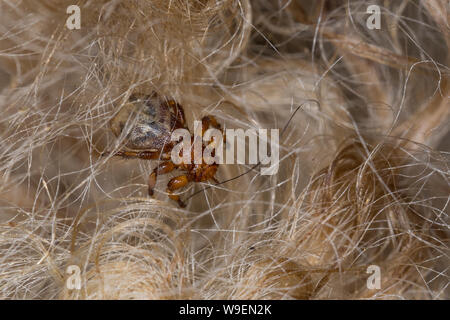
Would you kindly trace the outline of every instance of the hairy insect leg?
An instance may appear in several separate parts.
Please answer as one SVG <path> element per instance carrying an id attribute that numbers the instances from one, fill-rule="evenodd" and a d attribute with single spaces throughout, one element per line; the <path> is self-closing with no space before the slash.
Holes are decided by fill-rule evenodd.
<path id="1" fill-rule="evenodd" d="M 206 131 L 210 128 L 214 128 L 219 130 L 222 132 L 223 138 L 223 142 L 226 143 L 226 138 L 225 134 L 222 129 L 221 125 L 220 125 L 215 117 L 211 115 L 207 115 L 209 116 L 204 116 L 201 121 L 202 121 L 202 135 L 204 135 Z"/>
<path id="2" fill-rule="evenodd" d="M 202 126 L 203 134 L 210 128 L 215 128 L 219 130 L 222 130 L 220 125 L 214 116 L 208 115 L 209 116 L 204 116 L 201 120 L 202 122 Z"/>
<path id="3" fill-rule="evenodd" d="M 154 188 L 156 184 L 158 174 L 166 174 L 172 171 L 176 168 L 175 164 L 171 161 L 166 161 L 161 163 L 156 167 L 154 168 L 153 172 L 149 175 L 148 188 L 148 194 L 153 197 L 154 192 Z"/>
<path id="4" fill-rule="evenodd" d="M 202 118 L 202 125 L 203 135 L 209 128 L 213 128 L 217 129 L 222 132 L 223 138 L 223 142 L 226 142 L 225 135 L 221 126 L 215 117 L 211 115 L 209 115 Z"/>
<path id="5" fill-rule="evenodd" d="M 186 206 L 182 200 L 180 199 L 179 195 L 173 194 L 174 191 L 181 188 L 185 186 L 189 183 L 189 180 L 187 175 L 181 175 L 171 179 L 168 183 L 167 187 L 168 197 L 173 200 L 176 201 L 181 208 L 187 207 Z"/>

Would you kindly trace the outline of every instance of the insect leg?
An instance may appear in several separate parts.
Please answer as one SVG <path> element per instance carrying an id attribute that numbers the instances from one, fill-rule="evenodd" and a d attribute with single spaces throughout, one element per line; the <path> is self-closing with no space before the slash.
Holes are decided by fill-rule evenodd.
<path id="1" fill-rule="evenodd" d="M 168 197 L 175 201 L 177 201 L 178 205 L 182 208 L 186 207 L 186 206 L 182 200 L 181 201 L 179 195 L 177 195 L 173 194 L 174 191 L 181 188 L 185 186 L 189 183 L 189 179 L 187 175 L 181 175 L 176 177 L 175 177 L 170 180 L 167 186 Z"/>
<path id="2" fill-rule="evenodd" d="M 161 163 L 156 167 L 154 168 L 153 172 L 149 175 L 148 188 L 148 192 L 150 196 L 153 196 L 154 191 L 153 190 L 156 184 L 158 174 L 166 174 L 172 171 L 176 168 L 175 164 L 171 161 L 166 161 Z"/>
<path id="3" fill-rule="evenodd" d="M 215 117 L 211 115 L 207 115 L 209 116 L 204 116 L 202 119 L 202 134 L 204 135 L 206 131 L 210 128 L 214 128 L 217 129 L 221 131 L 223 136 L 223 142 L 226 143 L 226 139 L 225 134 L 222 129 L 221 125 L 220 125 Z"/>
<path id="4" fill-rule="evenodd" d="M 222 131 L 220 124 L 219 124 L 214 116 L 208 115 L 210 116 L 204 116 L 201 121 L 202 121 L 202 126 L 203 134 L 205 133 L 207 129 L 211 128 L 215 128 L 220 130 Z"/>

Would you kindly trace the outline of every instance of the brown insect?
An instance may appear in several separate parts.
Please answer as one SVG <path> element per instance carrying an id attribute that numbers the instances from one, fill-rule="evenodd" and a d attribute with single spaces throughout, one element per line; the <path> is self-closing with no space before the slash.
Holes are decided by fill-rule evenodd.
<path id="1" fill-rule="evenodd" d="M 126 131 L 125 144 L 126 150 L 117 151 L 113 155 L 128 158 L 138 158 L 148 160 L 158 160 L 163 161 L 157 165 L 149 176 L 148 185 L 148 194 L 153 196 L 158 174 L 166 174 L 176 169 L 182 170 L 184 174 L 172 178 L 167 185 L 168 197 L 176 201 L 180 207 L 185 207 L 185 203 L 173 192 L 192 182 L 204 182 L 210 180 L 218 183 L 215 176 L 219 164 L 206 164 L 203 158 L 201 164 L 194 164 L 194 147 L 192 151 L 190 164 L 176 164 L 171 161 L 171 151 L 178 141 L 171 141 L 172 132 L 177 129 L 187 129 L 183 107 L 173 100 L 163 98 L 154 93 L 150 95 L 132 95 L 130 100 L 111 121 L 111 128 L 116 137 L 120 137 L 128 122 L 132 123 Z M 213 116 L 204 116 L 202 120 L 202 133 L 211 128 L 219 129 L 222 133 L 221 127 Z M 191 142 L 195 137 L 191 135 Z M 202 144 L 203 151 L 206 146 Z"/>

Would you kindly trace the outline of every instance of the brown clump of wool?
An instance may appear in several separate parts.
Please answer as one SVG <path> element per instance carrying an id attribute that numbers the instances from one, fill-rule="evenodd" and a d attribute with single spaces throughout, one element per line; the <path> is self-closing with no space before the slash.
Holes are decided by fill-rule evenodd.
<path id="1" fill-rule="evenodd" d="M 417 272 L 416 268 L 431 268 L 434 262 L 427 262 L 426 257 L 439 256 L 440 242 L 430 230 L 433 228 L 432 216 L 415 206 L 411 200 L 414 196 L 407 191 L 401 177 L 405 172 L 407 150 L 402 150 L 402 146 L 394 144 L 372 145 L 364 145 L 355 138 L 353 143 L 343 147 L 329 166 L 317 173 L 309 187 L 304 191 L 297 203 L 298 208 L 290 215 L 289 228 L 282 234 L 290 234 L 286 241 L 291 242 L 296 252 L 301 251 L 312 274 L 317 273 L 328 280 L 319 296 L 337 298 L 347 298 L 392 297 L 399 290 L 403 291 L 404 297 L 414 298 L 406 292 L 415 290 L 415 286 L 427 286 L 424 276 Z M 369 290 L 366 285 L 367 268 L 374 264 L 382 269 L 381 291 Z M 413 284 L 402 283 L 401 277 L 409 279 Z M 291 255 L 288 250 L 284 255 Z M 343 278 L 346 284 L 342 286 Z"/>
<path id="2" fill-rule="evenodd" d="M 448 154 L 437 150 L 448 133 L 448 32 L 442 1 L 391 2 L 382 14 L 382 30 L 367 31 L 365 2 L 187 1 L 78 1 L 82 14 L 82 29 L 67 30 L 65 9 L 72 1 L 59 0 L 31 1 L 0 2 L 0 66 L 2 77 L 0 103 L 0 171 L 0 294 L 1 298 L 128 299 L 285 299 L 448 298 Z M 116 140 L 106 126 L 133 92 L 154 92 L 172 97 L 184 106 L 189 122 L 210 113 L 232 128 L 282 128 L 297 105 L 302 105 L 280 141 L 280 168 L 278 174 L 266 178 L 254 172 L 192 198 L 186 211 L 175 208 L 160 191 L 155 199 L 145 198 L 145 180 L 152 168 L 148 162 L 97 157 L 102 151 L 118 149 L 124 141 Z M 367 268 L 373 264 L 381 268 L 381 289 L 367 288 Z M 218 178 L 223 181 L 247 170 L 243 165 L 221 165 Z M 81 273 L 81 289 L 69 288 L 68 266 L 79 266 Z"/>
<path id="3" fill-rule="evenodd" d="M 314 288 L 311 277 L 308 272 L 295 263 L 285 259 L 266 259 L 251 264 L 247 271 L 243 275 L 242 280 L 236 283 L 236 290 L 230 296 L 237 299 L 253 299 L 257 297 L 261 299 L 310 299 L 314 294 Z"/>

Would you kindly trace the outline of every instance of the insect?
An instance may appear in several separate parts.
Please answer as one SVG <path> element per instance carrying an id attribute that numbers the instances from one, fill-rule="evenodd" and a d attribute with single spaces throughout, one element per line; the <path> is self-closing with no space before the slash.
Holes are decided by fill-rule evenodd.
<path id="1" fill-rule="evenodd" d="M 178 169 L 184 173 L 173 178 L 167 184 L 168 197 L 177 202 L 180 207 L 185 207 L 185 203 L 174 192 L 192 182 L 204 182 L 211 180 L 218 183 L 215 175 L 219 165 L 215 163 L 207 164 L 202 158 L 202 163 L 194 164 L 194 152 L 192 151 L 190 164 L 175 164 L 171 159 L 171 151 L 178 142 L 171 140 L 172 132 L 177 129 L 187 129 L 183 107 L 173 100 L 160 97 L 156 92 L 150 95 L 136 94 L 131 96 L 128 102 L 110 122 L 112 132 L 118 137 L 122 134 L 128 121 L 131 125 L 125 131 L 125 149 L 117 151 L 112 155 L 127 158 L 138 158 L 148 160 L 157 160 L 161 161 L 153 170 L 148 179 L 148 195 L 153 196 L 158 175 L 170 173 L 174 170 Z M 222 131 L 221 127 L 213 116 L 204 116 L 202 120 L 202 129 L 203 133 L 211 127 Z M 202 143 L 203 150 L 207 147 Z M 191 135 L 192 142 L 195 136 Z"/>

